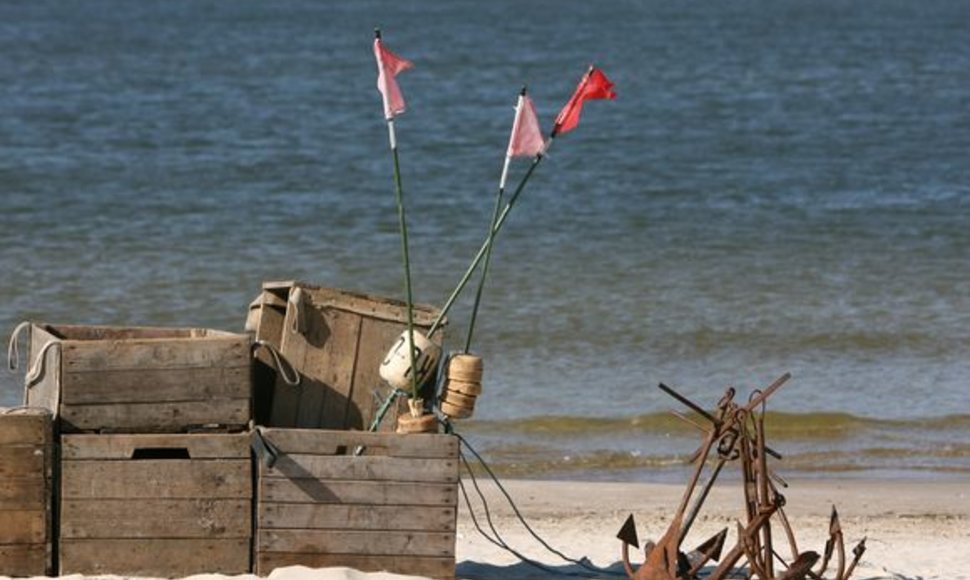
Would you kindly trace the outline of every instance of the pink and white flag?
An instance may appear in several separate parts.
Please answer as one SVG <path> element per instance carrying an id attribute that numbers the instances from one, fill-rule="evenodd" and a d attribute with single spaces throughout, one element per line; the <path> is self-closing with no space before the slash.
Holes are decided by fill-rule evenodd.
<path id="1" fill-rule="evenodd" d="M 384 47 L 380 38 L 374 38 L 374 52 L 378 70 L 377 87 L 383 97 L 384 110 L 386 119 L 393 119 L 395 115 L 405 111 L 405 101 L 395 78 L 397 74 L 412 67 L 414 63 L 401 57 Z"/>
<path id="2" fill-rule="evenodd" d="M 507 152 L 507 157 L 526 156 L 535 156 L 544 150 L 545 144 L 532 100 L 528 96 L 520 95 Z"/>

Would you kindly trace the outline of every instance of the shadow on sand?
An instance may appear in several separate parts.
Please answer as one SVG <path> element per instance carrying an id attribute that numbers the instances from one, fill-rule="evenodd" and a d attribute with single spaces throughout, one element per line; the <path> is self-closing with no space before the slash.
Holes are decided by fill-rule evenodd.
<path id="1" fill-rule="evenodd" d="M 559 566 L 545 566 L 541 569 L 532 565 L 522 562 L 505 566 L 496 565 L 471 561 L 462 561 L 456 567 L 456 578 L 460 579 L 475 580 L 516 579 L 587 578 L 602 578 L 606 579 L 627 578 L 621 561 L 600 569 L 604 572 L 599 574 L 576 564 L 570 564 Z"/>

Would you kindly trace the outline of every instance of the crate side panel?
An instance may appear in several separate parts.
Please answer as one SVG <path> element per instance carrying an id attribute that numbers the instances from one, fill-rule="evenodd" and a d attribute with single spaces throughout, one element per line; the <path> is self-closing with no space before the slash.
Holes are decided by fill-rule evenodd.
<path id="1" fill-rule="evenodd" d="M 60 542 L 59 555 L 61 575 L 71 574 L 137 576 L 173 578 L 205 573 L 244 574 L 250 571 L 250 540 L 246 538 L 227 539 L 97 539 L 93 540 L 67 539 Z"/>
<path id="2" fill-rule="evenodd" d="M 285 502 L 331 504 L 395 505 L 430 506 L 457 506 L 458 497 L 456 484 L 440 483 L 414 483 L 359 481 L 324 481 L 317 479 L 297 479 L 261 477 L 259 483 L 259 500 L 262 505 L 275 502 Z"/>
<path id="3" fill-rule="evenodd" d="M 61 498 L 66 499 L 196 498 L 203 497 L 218 499 L 247 499 L 252 494 L 251 465 L 248 460 L 166 460 L 162 461 L 136 460 L 127 461 L 107 460 L 62 461 Z"/>
<path id="4" fill-rule="evenodd" d="M 245 335 L 229 338 L 223 337 L 78 341 L 65 341 L 62 346 L 63 354 L 63 365 L 65 372 L 154 369 L 203 368 L 216 366 L 237 367 L 248 364 L 250 353 L 250 337 Z"/>
<path id="5" fill-rule="evenodd" d="M 420 482 L 432 482 L 455 483 L 458 478 L 458 459 L 418 459 L 410 458 L 300 455 L 289 454 L 279 457 L 274 466 L 266 471 L 266 475 L 273 477 L 329 479 L 344 480 Z"/>
<path id="6" fill-rule="evenodd" d="M 259 530 L 258 535 L 259 551 L 275 552 L 404 556 L 421 556 L 454 557 L 455 537 L 453 533 L 377 530 L 373 531 L 323 530 L 302 530 Z"/>
<path id="7" fill-rule="evenodd" d="M 61 381 L 64 391 L 61 403 L 67 405 L 119 403 L 145 403 L 207 401 L 211 399 L 247 399 L 250 394 L 250 367 L 247 363 L 235 367 L 217 366 L 197 368 L 142 369 L 103 371 L 66 371 Z"/>
<path id="8" fill-rule="evenodd" d="M 218 425 L 241 427 L 247 424 L 250 418 L 250 398 L 240 399 L 215 399 L 204 401 L 161 403 L 126 403 L 75 405 L 62 404 L 60 408 L 64 428 L 76 431 L 94 431 L 99 430 L 153 432 L 177 432 L 193 426 Z"/>
<path id="9" fill-rule="evenodd" d="M 260 430 L 264 438 L 284 453 L 328 456 L 329 455 L 343 455 L 351 452 L 359 445 L 364 447 L 364 456 L 377 455 L 405 458 L 458 458 L 458 439 L 452 435 L 430 434 L 418 434 L 376 433 L 357 431 L 311 430 L 293 429 L 277 429 L 269 428 Z"/>
<path id="10" fill-rule="evenodd" d="M 113 459 L 128 460 L 140 449 L 186 449 L 192 459 L 248 459 L 250 455 L 250 436 L 247 432 L 237 434 L 135 434 L 93 435 L 69 435 L 61 437 L 62 458 L 66 460 L 93 459 Z"/>
<path id="11" fill-rule="evenodd" d="M 455 532 L 456 509 L 452 507 L 443 507 L 357 504 L 347 505 L 304 503 L 269 503 L 265 502 L 259 505 L 258 523 L 260 530 L 281 529 L 372 530 L 436 532 Z"/>
<path id="12" fill-rule="evenodd" d="M 251 535 L 251 500 L 223 500 L 204 498 L 154 500 L 148 499 L 126 500 L 65 500 L 61 502 L 60 538 L 245 538 Z"/>
<path id="13" fill-rule="evenodd" d="M 19 544 L 15 545 L 0 545 L 0 575 L 12 577 L 31 577 L 46 576 L 48 572 L 47 566 L 48 546 L 44 544 Z"/>

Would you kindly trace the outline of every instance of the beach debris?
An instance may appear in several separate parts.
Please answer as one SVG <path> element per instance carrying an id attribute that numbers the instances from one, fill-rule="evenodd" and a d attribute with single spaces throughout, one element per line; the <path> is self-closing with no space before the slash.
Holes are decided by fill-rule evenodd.
<path id="1" fill-rule="evenodd" d="M 829 537 L 822 555 L 813 551 L 799 551 L 793 530 L 784 511 L 786 499 L 778 490 L 778 486 L 787 487 L 787 483 L 768 468 L 768 456 L 781 459 L 781 455 L 766 444 L 764 419 L 767 399 L 789 380 L 791 375 L 787 372 L 764 389 L 752 392 L 746 405 L 735 402 L 736 390 L 728 387 L 713 411 L 709 412 L 675 390 L 661 383 L 659 388 L 709 423 L 704 425 L 681 413 L 674 412 L 675 416 L 704 433 L 703 442 L 691 459 L 694 467 L 682 498 L 665 533 L 656 543 L 646 542 L 644 563 L 635 570 L 629 560 L 629 546 L 639 547 L 634 518 L 630 515 L 617 537 L 622 541 L 622 556 L 627 575 L 634 580 L 684 580 L 700 578 L 715 580 L 737 577 L 756 577 L 763 580 L 824 580 L 834 557 L 834 572 L 830 580 L 848 580 L 865 550 L 865 538 L 853 549 L 853 559 L 847 566 L 843 532 L 837 511 L 833 505 L 830 518 Z M 744 502 L 744 522 L 736 522 L 736 544 L 722 557 L 721 553 L 727 537 L 727 527 L 686 555 L 682 550 L 682 546 L 710 491 L 725 465 L 730 462 L 738 463 L 740 469 Z M 791 555 L 787 560 L 777 551 L 771 523 L 780 524 Z M 705 483 L 697 489 L 705 467 L 710 470 Z M 704 568 L 709 561 L 718 562 L 712 571 Z"/>

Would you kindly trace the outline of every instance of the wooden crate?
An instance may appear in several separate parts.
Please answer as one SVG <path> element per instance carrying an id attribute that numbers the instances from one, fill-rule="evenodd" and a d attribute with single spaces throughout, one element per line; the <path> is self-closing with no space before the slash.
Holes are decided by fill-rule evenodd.
<path id="1" fill-rule="evenodd" d="M 0 409 L 0 576 L 47 576 L 51 570 L 52 549 L 51 545 L 52 476 L 54 441 L 51 414 L 44 409 L 28 409 L 6 410 Z"/>
<path id="2" fill-rule="evenodd" d="M 300 386 L 290 386 L 277 377 L 271 387 L 272 394 L 256 399 L 268 401 L 269 413 L 256 412 L 256 423 L 273 427 L 367 430 L 384 398 L 391 392 L 379 375 L 379 366 L 390 348 L 406 328 L 407 310 L 403 302 L 380 297 L 293 282 L 289 283 L 267 283 L 263 289 L 275 297 L 264 301 L 263 313 L 258 318 L 257 338 L 262 337 L 270 341 L 278 340 L 281 354 L 302 375 Z M 429 306 L 415 306 L 414 317 L 415 329 L 427 331 L 439 311 Z M 380 425 L 380 431 L 394 431 L 398 413 L 406 412 L 405 398 L 400 398 Z M 287 305 L 281 322 L 278 307 L 284 287 Z M 433 338 L 440 346 L 444 331 L 439 330 Z"/>
<path id="3" fill-rule="evenodd" d="M 30 365 L 40 371 L 34 380 L 29 375 L 26 387 L 28 405 L 46 407 L 59 415 L 61 432 L 89 432 L 96 431 L 126 433 L 179 432 L 210 426 L 237 429 L 246 428 L 251 417 L 251 336 L 205 329 L 57 325 L 33 324 L 30 335 Z"/>
<path id="4" fill-rule="evenodd" d="M 360 432 L 286 429 L 259 429 L 266 444 L 276 452 L 275 459 L 265 454 L 257 460 L 257 525 L 255 549 L 255 572 L 263 577 L 279 566 L 302 565 L 312 567 L 345 566 L 365 571 L 386 571 L 439 578 L 455 578 L 455 539 L 459 467 L 457 438 L 451 435 L 374 433 Z M 363 454 L 355 457 L 354 450 L 363 444 Z"/>
<path id="5" fill-rule="evenodd" d="M 252 529 L 252 467 L 249 433 L 231 434 L 125 435 L 68 435 L 61 438 L 59 574 L 113 574 L 125 576 L 178 577 L 201 573 L 240 574 L 250 572 Z"/>

